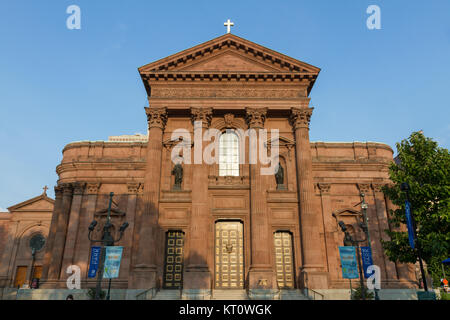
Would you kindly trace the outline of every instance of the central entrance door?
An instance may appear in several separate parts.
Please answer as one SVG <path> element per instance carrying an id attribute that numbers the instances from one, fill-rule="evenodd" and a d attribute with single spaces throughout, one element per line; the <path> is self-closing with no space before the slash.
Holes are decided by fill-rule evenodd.
<path id="1" fill-rule="evenodd" d="M 243 235 L 243 224 L 238 221 L 221 221 L 216 222 L 215 239 L 215 288 L 226 289 L 242 289 L 244 286 L 244 276 Z"/>

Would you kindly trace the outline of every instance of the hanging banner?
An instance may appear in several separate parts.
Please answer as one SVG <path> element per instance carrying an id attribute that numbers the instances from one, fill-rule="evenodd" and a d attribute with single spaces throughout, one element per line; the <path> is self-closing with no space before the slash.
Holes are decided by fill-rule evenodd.
<path id="1" fill-rule="evenodd" d="M 120 269 L 120 265 L 122 256 L 123 248 L 122 246 L 107 246 L 106 249 L 104 269 L 104 278 L 118 278 Z"/>
<path id="2" fill-rule="evenodd" d="M 371 247 L 366 246 L 368 247 L 360 247 L 361 251 L 361 255 L 364 272 L 364 276 L 366 279 L 370 277 L 373 273 L 368 274 L 367 272 L 367 268 L 372 265 L 373 265 L 373 262 L 371 248 Z"/>
<path id="3" fill-rule="evenodd" d="M 92 248 L 91 246 L 91 256 L 90 261 L 88 274 L 88 278 L 95 278 L 97 272 L 101 254 L 101 247 L 97 246 L 93 246 Z"/>
<path id="4" fill-rule="evenodd" d="M 344 279 L 355 279 L 359 278 L 356 256 L 355 246 L 339 246 L 340 260 L 341 258 L 342 274 Z"/>
<path id="5" fill-rule="evenodd" d="M 412 249 L 416 248 L 415 247 L 414 240 L 414 231 L 411 214 L 411 206 L 409 201 L 407 199 L 405 202 L 405 208 L 406 222 L 408 230 L 408 233 L 409 243 Z"/>

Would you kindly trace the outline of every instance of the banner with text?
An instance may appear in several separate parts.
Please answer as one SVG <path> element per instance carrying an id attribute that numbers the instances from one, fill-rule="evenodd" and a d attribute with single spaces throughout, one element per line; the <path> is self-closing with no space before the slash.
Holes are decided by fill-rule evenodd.
<path id="1" fill-rule="evenodd" d="M 372 265 L 373 265 L 373 261 L 372 256 L 371 247 L 367 246 L 368 247 L 360 247 L 361 251 L 362 263 L 363 264 L 364 276 L 366 279 L 370 277 L 373 273 L 368 274 L 367 272 L 367 268 Z"/>
<path id="2" fill-rule="evenodd" d="M 88 274 L 88 278 L 95 278 L 98 269 L 101 253 L 101 247 L 97 246 L 93 246 L 92 248 L 91 246 L 91 256 L 90 261 Z"/>
<path id="3" fill-rule="evenodd" d="M 104 278 L 118 278 L 120 269 L 120 265 L 122 256 L 123 248 L 122 246 L 107 246 L 106 249 L 104 269 Z"/>
<path id="4" fill-rule="evenodd" d="M 339 250 L 342 268 L 342 274 L 344 279 L 355 279 L 359 278 L 357 264 L 355 246 L 339 246 Z"/>

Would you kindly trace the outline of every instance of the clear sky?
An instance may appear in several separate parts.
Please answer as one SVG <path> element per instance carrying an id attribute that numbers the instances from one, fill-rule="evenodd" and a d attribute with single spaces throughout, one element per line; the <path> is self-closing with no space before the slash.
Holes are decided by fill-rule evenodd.
<path id="1" fill-rule="evenodd" d="M 0 208 L 5 208 L 40 194 L 44 185 L 51 187 L 48 193 L 51 197 L 57 180 L 55 169 L 61 160 L 63 147 L 72 141 L 87 140 L 105 140 L 111 135 L 146 133 L 146 118 L 143 108 L 147 103 L 145 91 L 137 71 L 138 67 L 222 35 L 227 31 L 223 24 L 229 18 L 235 23 L 232 33 L 322 69 L 311 95 L 311 103 L 315 110 L 312 118 L 310 134 L 312 141 L 374 141 L 386 143 L 395 149 L 395 143 L 409 136 L 412 131 L 422 130 L 446 148 L 450 147 L 450 0 L 411 1 L 391 0 L 269 1 L 262 0 L 192 1 L 103 1 L 97 0 L 43 1 L 1 0 L 0 5 Z M 74 4 L 81 8 L 81 30 L 70 30 L 66 28 L 67 7 Z M 381 30 L 369 30 L 366 25 L 368 6 L 373 4 L 381 7 Z"/>

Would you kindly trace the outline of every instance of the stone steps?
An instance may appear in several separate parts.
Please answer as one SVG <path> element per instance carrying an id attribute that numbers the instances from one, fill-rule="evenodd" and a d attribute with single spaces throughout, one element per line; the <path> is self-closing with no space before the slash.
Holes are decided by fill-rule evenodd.
<path id="1" fill-rule="evenodd" d="M 294 289 L 282 289 L 280 292 L 280 300 L 310 300 L 310 298 L 309 298 L 300 291 L 302 290 Z"/>
<path id="2" fill-rule="evenodd" d="M 248 298 L 247 294 L 245 290 L 213 290 L 212 295 L 212 300 L 248 300 Z"/>
<path id="3" fill-rule="evenodd" d="M 180 294 L 180 290 L 168 290 L 163 289 L 159 291 L 158 291 L 153 299 L 154 300 L 180 300 L 181 298 Z"/>

